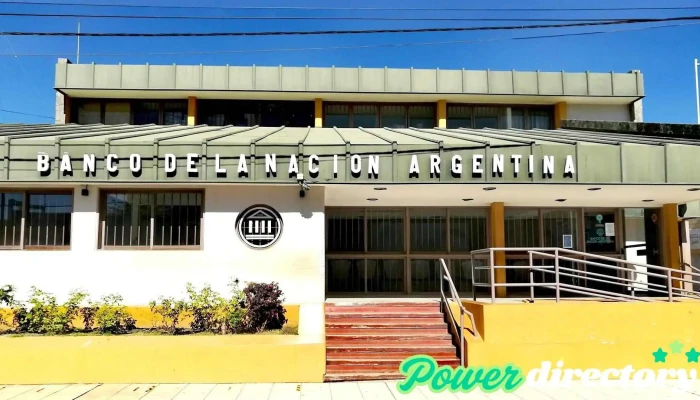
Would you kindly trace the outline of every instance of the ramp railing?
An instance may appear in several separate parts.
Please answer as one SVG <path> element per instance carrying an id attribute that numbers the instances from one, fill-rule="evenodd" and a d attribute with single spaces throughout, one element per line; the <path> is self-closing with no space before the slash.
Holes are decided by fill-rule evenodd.
<path id="1" fill-rule="evenodd" d="M 458 335 L 459 343 L 460 366 L 465 366 L 465 351 L 466 343 L 464 337 L 464 330 L 467 329 L 475 338 L 477 335 L 475 320 L 473 314 L 467 310 L 463 305 L 444 259 L 440 259 L 442 269 L 440 289 L 441 295 L 441 301 L 449 318 L 450 322 L 454 331 Z M 450 302 L 454 302 L 458 305 L 460 313 L 459 318 L 459 325 L 457 325 L 455 317 L 450 306 Z M 471 329 L 464 326 L 464 319 L 465 315 L 469 317 L 471 325 Z M 445 293 L 444 289 L 445 283 L 448 287 L 449 291 L 449 298 Z"/>

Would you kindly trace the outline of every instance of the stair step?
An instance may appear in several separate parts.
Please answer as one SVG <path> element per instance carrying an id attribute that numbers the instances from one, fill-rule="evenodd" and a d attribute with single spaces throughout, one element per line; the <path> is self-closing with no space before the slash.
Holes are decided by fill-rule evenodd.
<path id="1" fill-rule="evenodd" d="M 335 364 L 337 363 L 327 364 L 326 371 L 327 374 L 358 372 L 386 372 L 390 373 L 394 372 L 398 372 L 401 361 L 388 361 L 390 362 L 376 363 L 367 363 L 361 364 L 362 363 Z M 460 362 L 457 358 L 453 360 L 449 360 L 437 361 L 439 366 L 450 366 L 454 367 L 458 366 Z"/>
<path id="2" fill-rule="evenodd" d="M 403 318 L 408 319 L 439 318 L 444 321 L 442 312 L 425 311 L 405 313 L 399 311 L 391 310 L 392 311 L 370 312 L 342 312 L 326 313 L 326 319 L 335 319 L 358 318 L 368 319 L 383 318 Z"/>
<path id="3" fill-rule="evenodd" d="M 399 380 L 405 378 L 404 375 L 397 372 L 393 373 L 381 372 L 368 372 L 364 373 L 354 372 L 352 373 L 342 373 L 326 374 L 324 378 L 325 382 L 357 381 L 384 380 Z"/>
<path id="4" fill-rule="evenodd" d="M 410 341 L 413 343 L 431 341 L 445 341 L 451 344 L 452 336 L 445 332 L 434 334 L 429 334 L 418 331 L 414 333 L 408 334 L 404 333 L 398 334 L 373 334 L 357 333 L 355 332 L 347 334 L 331 334 L 327 333 L 326 338 L 326 342 L 347 341 L 366 341 L 389 342 L 395 342 Z"/>
<path id="5" fill-rule="evenodd" d="M 408 357 L 418 354 L 426 354 L 413 351 L 407 351 L 405 352 L 385 352 L 363 353 L 350 353 L 346 352 L 330 353 L 327 356 L 328 363 L 359 362 L 359 363 L 376 361 L 380 362 L 389 361 L 402 361 Z M 437 360 L 448 360 L 457 359 L 456 351 L 451 348 L 449 352 L 439 352 L 431 351 L 429 355 Z"/>
<path id="6" fill-rule="evenodd" d="M 374 357 L 367 357 L 363 355 L 350 358 L 346 355 L 342 357 L 329 357 L 327 360 L 327 366 L 373 366 L 382 365 L 398 367 L 403 360 L 408 357 L 397 357 L 385 354 L 379 355 L 370 355 Z M 433 357 L 439 365 L 448 365 L 455 366 L 459 365 L 460 361 L 454 354 L 450 356 Z"/>
<path id="7" fill-rule="evenodd" d="M 353 302 L 331 303 L 325 303 L 326 307 L 330 306 L 337 307 L 362 306 L 384 306 L 389 307 L 422 306 L 438 306 L 442 303 L 439 301 L 418 301 L 412 302 Z"/>
<path id="8" fill-rule="evenodd" d="M 395 312 L 411 313 L 416 312 L 427 312 L 440 313 L 441 311 L 439 304 L 430 304 L 426 305 L 410 305 L 402 306 L 368 305 L 342 306 L 332 306 L 326 305 L 325 309 L 326 313 L 342 313 L 351 312 L 355 313 L 368 312 L 382 312 L 386 311 Z"/>
<path id="9" fill-rule="evenodd" d="M 439 335 L 445 335 L 447 331 L 445 326 L 435 328 L 413 327 L 409 328 L 403 327 L 398 328 L 390 327 L 376 327 L 355 326 L 351 327 L 327 327 L 326 332 L 327 336 L 347 335 L 367 335 L 378 336 L 387 335 L 391 336 L 404 335 L 412 337 L 419 336 L 419 337 Z"/>
<path id="10" fill-rule="evenodd" d="M 405 340 L 397 339 L 395 340 L 382 338 L 371 340 L 341 338 L 339 339 L 326 340 L 326 347 L 329 348 L 350 347 L 373 348 L 376 346 L 376 348 L 398 348 L 411 349 L 416 347 L 445 346 L 453 346 L 451 339 L 425 339 L 421 340 L 415 339 L 409 339 Z"/>
<path id="11" fill-rule="evenodd" d="M 382 326 L 387 326 L 392 327 L 396 326 L 405 327 L 414 326 L 418 327 L 429 326 L 442 326 L 446 328 L 447 326 L 442 315 L 433 318 L 429 317 L 424 317 L 416 320 L 405 318 L 396 318 L 392 317 L 382 318 L 366 318 L 358 317 L 338 318 L 326 319 L 326 327 L 335 326 L 339 326 L 356 325 L 377 327 Z"/>

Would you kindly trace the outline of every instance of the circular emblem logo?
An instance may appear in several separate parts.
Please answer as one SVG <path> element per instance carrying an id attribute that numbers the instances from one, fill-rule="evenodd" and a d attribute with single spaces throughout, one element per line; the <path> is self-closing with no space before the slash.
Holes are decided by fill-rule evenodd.
<path id="1" fill-rule="evenodd" d="M 269 247 L 277 241 L 282 233 L 283 223 L 281 216 L 275 209 L 265 205 L 254 205 L 241 212 L 236 221 L 236 230 L 243 241 L 250 247 L 260 249 Z"/>

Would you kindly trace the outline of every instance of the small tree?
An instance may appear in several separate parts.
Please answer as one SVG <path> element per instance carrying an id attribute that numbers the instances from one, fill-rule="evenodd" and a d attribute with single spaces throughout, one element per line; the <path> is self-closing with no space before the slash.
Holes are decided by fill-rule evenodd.
<path id="1" fill-rule="evenodd" d="M 151 312 L 161 317 L 161 324 L 156 328 L 162 330 L 175 335 L 179 330 L 178 325 L 182 317 L 187 314 L 187 304 L 181 300 L 176 300 L 171 297 L 166 298 L 161 296 L 158 301 L 151 301 L 149 304 Z"/>
<path id="2" fill-rule="evenodd" d="M 256 332 L 260 332 L 271 329 L 281 329 L 286 322 L 285 315 L 286 311 L 282 305 L 284 298 L 277 282 L 267 283 L 258 283 L 250 282 L 244 290 L 246 312 L 245 324 L 246 331 Z"/>

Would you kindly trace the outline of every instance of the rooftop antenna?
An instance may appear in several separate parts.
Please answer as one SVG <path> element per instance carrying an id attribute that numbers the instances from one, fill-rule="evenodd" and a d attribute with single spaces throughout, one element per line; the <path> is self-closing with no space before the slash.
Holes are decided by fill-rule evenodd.
<path id="1" fill-rule="evenodd" d="M 80 21 L 78 21 L 77 34 L 78 32 L 77 39 L 77 44 L 76 63 L 79 64 L 80 62 Z"/>

